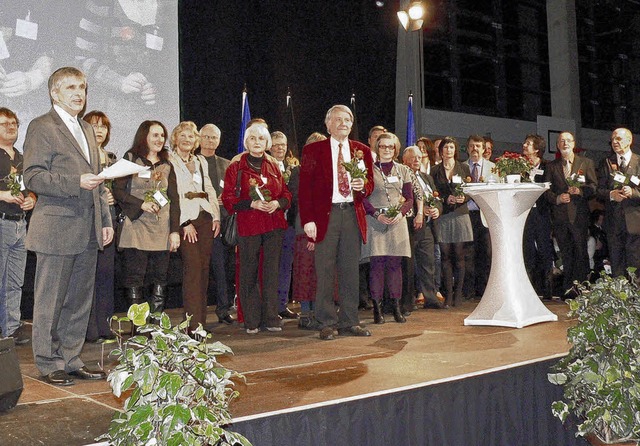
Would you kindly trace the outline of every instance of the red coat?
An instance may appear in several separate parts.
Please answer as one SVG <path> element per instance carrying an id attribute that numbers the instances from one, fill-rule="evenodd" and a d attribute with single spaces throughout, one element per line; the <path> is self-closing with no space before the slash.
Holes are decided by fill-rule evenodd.
<path id="1" fill-rule="evenodd" d="M 222 195 L 223 203 L 229 214 L 236 213 L 233 206 L 242 200 L 251 200 L 249 178 L 255 179 L 258 184 L 262 184 L 261 176 L 267 177 L 267 184 L 263 187 L 270 191 L 271 199 L 275 200 L 286 197 L 290 207 L 292 196 L 287 188 L 279 167 L 266 158 L 262 162 L 260 175 L 247 164 L 247 152 L 241 156 L 240 161 L 232 162 L 226 170 Z M 288 225 L 284 216 L 284 209 L 280 208 L 271 214 L 251 208 L 237 212 L 237 219 L 238 235 L 243 236 L 249 236 L 261 234 L 277 229 L 287 229 Z M 241 192 L 238 198 L 235 192 L 238 172 L 242 173 L 241 182 Z"/>
<path id="2" fill-rule="evenodd" d="M 299 211 L 302 225 L 311 222 L 315 222 L 317 229 L 317 235 L 316 242 L 321 242 L 326 234 L 332 205 L 333 185 L 333 170 L 330 139 L 321 141 L 304 146 L 300 173 L 299 196 Z M 371 194 L 374 186 L 373 181 L 373 161 L 369 147 L 357 141 L 349 140 L 349 145 L 352 158 L 356 150 L 362 150 L 364 154 L 364 160 L 367 171 L 367 180 L 363 191 L 353 193 L 358 225 L 363 242 L 366 243 L 366 235 L 367 227 L 364 207 L 362 203 L 363 198 Z"/>

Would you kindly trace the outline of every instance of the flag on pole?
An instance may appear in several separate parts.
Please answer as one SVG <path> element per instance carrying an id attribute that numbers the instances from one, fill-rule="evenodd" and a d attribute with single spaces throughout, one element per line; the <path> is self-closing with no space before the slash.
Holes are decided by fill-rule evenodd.
<path id="1" fill-rule="evenodd" d="M 417 140 L 416 136 L 415 125 L 413 110 L 413 96 L 410 91 L 408 99 L 407 124 L 406 131 L 406 143 L 405 147 L 407 147 L 415 144 Z"/>
<path id="2" fill-rule="evenodd" d="M 251 119 L 248 98 L 246 84 L 243 89 L 242 96 L 242 107 L 241 124 L 239 137 L 238 144 L 238 153 L 243 153 L 245 149 L 244 148 L 244 138 L 246 127 L 248 123 Z"/>
<path id="3" fill-rule="evenodd" d="M 285 133 L 287 137 L 288 149 L 292 152 L 294 156 L 299 157 L 296 128 L 293 108 L 292 101 L 292 96 L 289 87 L 287 91 L 286 102 L 286 114 Z"/>
<path id="4" fill-rule="evenodd" d="M 356 102 L 355 93 L 353 93 L 350 100 L 350 104 L 353 115 L 353 120 L 351 134 L 350 132 L 349 138 L 353 140 L 360 141 L 359 134 L 359 130 L 357 120 L 356 106 Z"/>

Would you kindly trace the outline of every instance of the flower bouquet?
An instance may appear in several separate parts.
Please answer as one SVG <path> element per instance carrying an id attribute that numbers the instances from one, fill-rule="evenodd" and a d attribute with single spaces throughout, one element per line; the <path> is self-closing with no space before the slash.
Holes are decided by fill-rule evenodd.
<path id="1" fill-rule="evenodd" d="M 268 202 L 272 199 L 270 194 L 270 190 L 265 188 L 263 184 L 263 186 L 259 186 L 257 181 L 254 177 L 249 179 L 250 190 L 249 195 L 253 201 L 263 201 Z"/>
<path id="2" fill-rule="evenodd" d="M 386 217 L 390 218 L 391 219 L 395 218 L 400 212 L 401 208 L 405 201 L 406 201 L 404 197 L 400 197 L 398 204 L 397 204 L 386 209 L 384 213 Z"/>
<path id="3" fill-rule="evenodd" d="M 505 152 L 503 155 L 496 159 L 495 166 L 491 171 L 501 177 L 505 177 L 508 175 L 520 175 L 521 179 L 525 181 L 530 181 L 529 174 L 533 166 L 525 156 L 514 152 Z"/>
<path id="4" fill-rule="evenodd" d="M 349 162 L 342 162 L 342 164 L 350 175 L 352 179 L 362 178 L 366 185 L 367 181 L 366 173 L 367 175 L 367 170 L 364 164 L 364 152 L 361 150 L 356 150 L 355 154 Z"/>
<path id="5" fill-rule="evenodd" d="M 12 196 L 18 196 L 21 192 L 23 183 L 22 180 L 22 175 L 18 173 L 17 167 L 11 166 L 10 172 L 2 181 L 6 182 L 9 190 Z"/>
<path id="6" fill-rule="evenodd" d="M 441 201 L 440 195 L 438 191 L 433 191 L 433 193 L 428 196 L 425 196 L 424 203 L 425 207 L 435 207 L 437 203 L 437 202 Z"/>
<path id="7" fill-rule="evenodd" d="M 629 184 L 630 180 L 624 173 L 619 170 L 617 164 L 612 163 L 607 160 L 611 171 L 610 176 L 612 177 L 614 185 L 614 189 L 620 189 L 624 186 Z"/>
<path id="8" fill-rule="evenodd" d="M 472 180 L 470 176 L 467 176 L 462 183 L 452 183 L 454 186 L 453 195 L 456 197 L 460 197 L 464 195 L 464 188 L 465 184 L 471 183 Z"/>
<path id="9" fill-rule="evenodd" d="M 569 187 L 576 187 L 578 188 L 585 184 L 584 172 L 580 169 L 577 173 L 574 173 L 567 177 L 566 180 Z"/>
<path id="10" fill-rule="evenodd" d="M 161 179 L 162 175 L 161 172 L 156 172 L 155 169 L 152 177 L 154 181 L 154 186 L 152 189 L 145 191 L 143 201 L 157 204 L 161 208 L 170 203 L 170 199 L 168 198 L 167 189 L 166 187 L 161 187 Z M 156 219 L 159 219 L 157 212 L 156 214 Z"/>

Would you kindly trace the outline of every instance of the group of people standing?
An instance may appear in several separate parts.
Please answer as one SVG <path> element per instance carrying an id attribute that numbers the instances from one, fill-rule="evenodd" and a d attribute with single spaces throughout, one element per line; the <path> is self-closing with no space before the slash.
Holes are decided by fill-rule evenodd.
<path id="1" fill-rule="evenodd" d="M 83 71 L 68 66 L 53 72 L 47 84 L 53 109 L 29 123 L 22 157 L 13 145 L 17 139 L 18 117 L 9 109 L 0 107 L 0 204 L 1 258 L 4 266 L 0 330 L 20 344 L 30 340 L 20 333 L 20 292 L 28 248 L 37 254 L 32 338 L 35 364 L 49 384 L 72 385 L 75 379 L 104 379 L 104 372 L 88 370 L 79 357 L 84 341 L 112 337 L 108 321 L 113 312 L 115 248 L 123 250 L 124 272 L 123 283 L 131 305 L 149 300 L 155 316 L 165 305 L 170 252 L 179 250 L 182 260 L 182 286 L 184 313 L 190 315 L 189 334 L 201 338 L 207 315 L 207 293 L 211 264 L 216 281 L 217 301 L 216 313 L 221 323 L 232 324 L 233 292 L 226 269 L 237 255 L 239 315 L 247 334 L 282 331 L 282 318 L 298 317 L 286 306 L 290 295 L 301 304 L 300 328 L 318 330 L 322 341 L 341 336 L 369 337 L 372 333 L 360 324 L 358 312 L 362 293 L 361 266 L 368 264 L 365 296 L 372 301 L 374 324 L 383 324 L 387 297 L 394 320 L 402 324 L 421 298 L 425 307 L 446 308 L 483 293 L 490 266 L 490 239 L 479 208 L 464 194 L 463 181 L 483 182 L 494 172 L 487 140 L 476 135 L 468 138 L 469 160 L 460 162 L 457 139 L 449 137 L 433 142 L 426 138 L 402 151 L 398 137 L 379 126 L 372 128 L 368 145 L 349 139 L 354 119 L 350 108 L 337 104 L 326 112 L 325 123 L 328 135 L 312 134 L 303 149 L 300 163 L 287 148 L 285 134 L 270 131 L 263 119 L 250 122 L 244 134 L 245 152 L 228 161 L 216 155 L 222 132 L 212 123 L 198 129 L 192 121 L 180 122 L 170 134 L 161 121 L 142 121 L 124 158 L 148 169 L 135 175 L 109 180 L 97 175 L 116 160 L 106 148 L 111 136 L 111 122 L 105 113 L 95 110 L 78 119 L 85 107 L 87 82 Z M 613 153 L 602 162 L 597 176 L 593 161 L 574 154 L 574 135 L 563 131 L 556 142 L 561 157 L 548 163 L 543 160 L 544 138 L 528 134 L 523 145 L 523 155 L 531 162 L 531 180 L 551 182 L 551 188 L 538 200 L 527 221 L 524 251 L 527 268 L 542 297 L 551 297 L 550 274 L 555 236 L 562 256 L 565 279 L 563 290 L 570 296 L 573 280 L 584 280 L 589 271 L 587 245 L 588 200 L 598 197 L 605 202 L 605 224 L 614 274 L 623 274 L 627 266 L 638 266 L 640 162 L 630 150 L 633 135 L 626 129 L 616 129 L 611 138 Z M 236 214 L 237 250 L 222 244 L 220 233 L 222 220 Z M 27 211 L 32 211 L 30 226 L 26 229 Z M 153 285 L 146 296 L 146 283 Z"/>

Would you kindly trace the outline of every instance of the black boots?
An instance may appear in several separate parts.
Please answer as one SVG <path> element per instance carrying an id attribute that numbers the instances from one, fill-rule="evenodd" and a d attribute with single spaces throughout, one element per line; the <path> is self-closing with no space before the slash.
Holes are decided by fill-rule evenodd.
<path id="1" fill-rule="evenodd" d="M 127 295 L 127 301 L 128 299 L 130 305 L 136 304 L 140 304 L 144 302 L 145 302 L 142 287 L 132 287 L 126 289 Z"/>
<path id="2" fill-rule="evenodd" d="M 403 314 L 400 308 L 400 299 L 391 299 L 393 302 L 393 314 L 395 322 L 400 323 L 405 323 L 406 319 Z"/>
<path id="3" fill-rule="evenodd" d="M 166 296 L 166 285 L 158 285 L 154 285 L 152 290 L 151 309 L 151 313 L 161 313 L 164 311 Z"/>
<path id="4" fill-rule="evenodd" d="M 376 300 L 372 300 L 373 308 L 374 323 L 377 324 L 384 324 L 385 322 L 381 306 L 381 302 Z"/>

